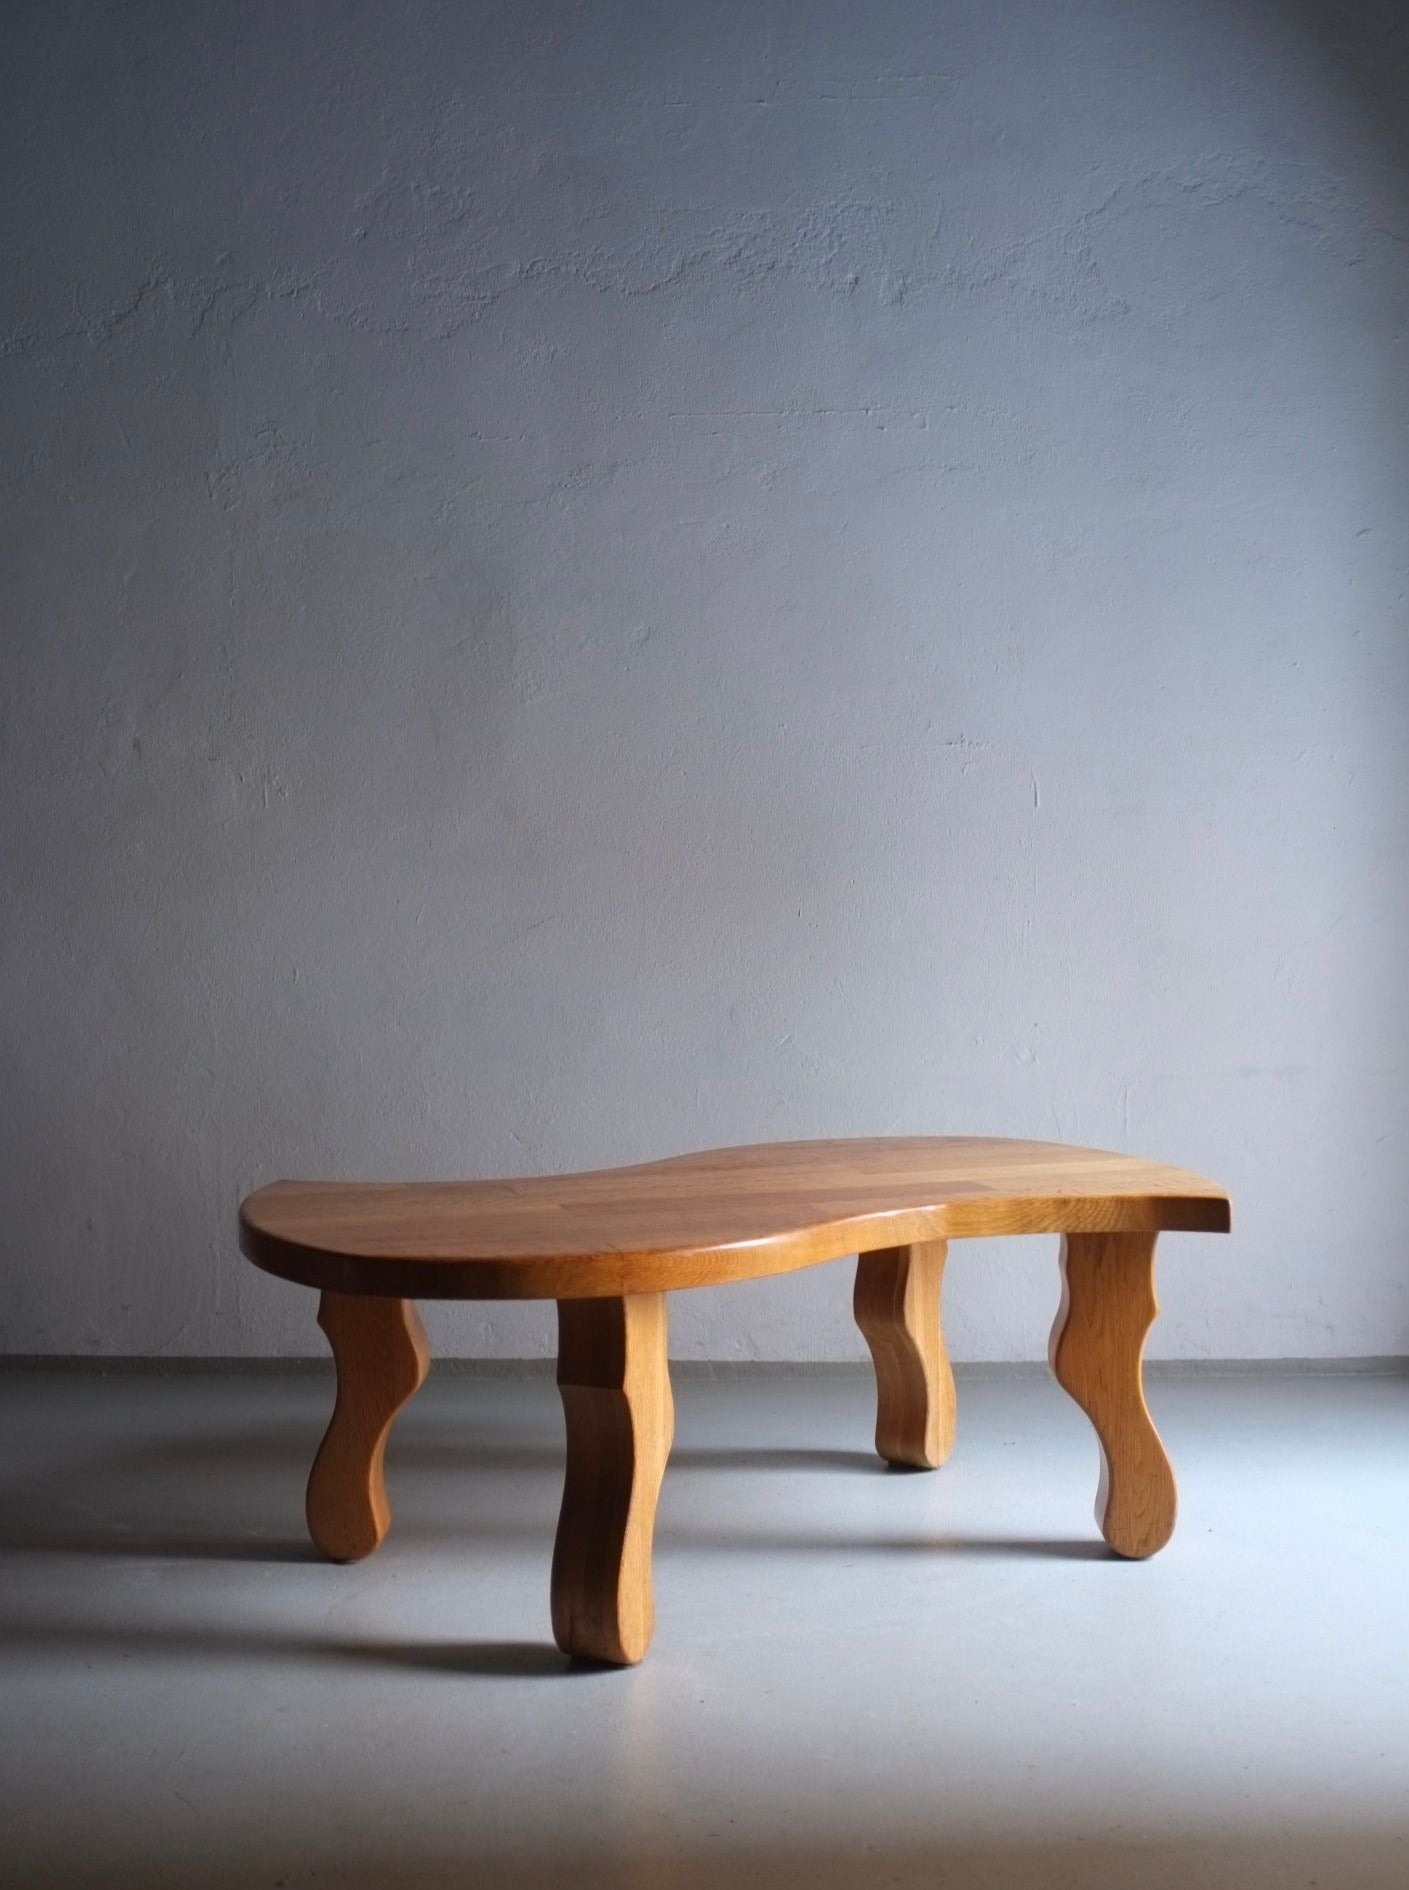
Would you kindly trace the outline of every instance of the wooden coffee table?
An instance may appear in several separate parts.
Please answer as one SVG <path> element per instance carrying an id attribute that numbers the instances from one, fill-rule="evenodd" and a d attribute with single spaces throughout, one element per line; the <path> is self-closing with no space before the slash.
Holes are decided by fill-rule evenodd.
<path id="1" fill-rule="evenodd" d="M 390 1525 L 382 1462 L 392 1419 L 425 1379 L 430 1356 L 414 1299 L 555 1299 L 559 1316 L 558 1380 L 566 1419 L 566 1479 L 552 1566 L 552 1631 L 566 1653 L 623 1665 L 641 1660 L 653 1634 L 651 1554 L 655 1507 L 674 1428 L 667 1351 L 667 1292 L 773 1275 L 858 1252 L 853 1310 L 874 1359 L 878 1393 L 876 1450 L 890 1464 L 935 1468 L 952 1450 L 956 1398 L 939 1315 L 948 1239 L 1060 1233 L 1063 1293 L 1049 1348 L 1053 1372 L 1094 1424 L 1101 1455 L 1097 1526 L 1119 1556 L 1149 1557 L 1170 1538 L 1177 1510 L 1174 1477 L 1142 1396 L 1141 1351 L 1155 1312 L 1153 1253 L 1160 1230 L 1227 1231 L 1231 1212 L 1223 1190 L 1196 1175 L 1130 1157 L 1051 1144 L 987 1139 L 903 1137 L 755 1145 L 573 1176 L 435 1183 L 275 1182 L 240 1206 L 241 1249 L 263 1270 L 321 1291 L 319 1319 L 337 1362 L 337 1404 L 310 1474 L 305 1511 L 314 1543 L 333 1560 L 353 1561 L 375 1550 Z"/>

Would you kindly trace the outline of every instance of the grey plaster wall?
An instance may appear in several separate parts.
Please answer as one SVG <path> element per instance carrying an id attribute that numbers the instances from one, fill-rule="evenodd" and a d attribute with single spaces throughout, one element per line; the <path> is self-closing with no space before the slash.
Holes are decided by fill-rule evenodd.
<path id="1" fill-rule="evenodd" d="M 603 4 L 41 4 L 3 12 L 3 1098 L 0 1341 L 10 1351 L 192 1354 L 318 1350 L 310 1300 L 241 1264 L 231 1236 L 238 1194 L 275 1174 L 466 1175 L 597 1165 L 755 1137 L 963 1130 L 1083 1140 L 1204 1168 L 1237 1192 L 1232 1240 L 1167 1239 L 1155 1351 L 1177 1356 L 1381 1354 L 1409 1349 L 1405 1126 L 1406 446 L 1404 44 L 1396 10 L 1210 0 Z M 719 1358 L 859 1355 L 845 1267 L 676 1301 L 676 1350 Z M 959 1357 L 1037 1356 L 1056 1296 L 1049 1243 L 958 1250 L 948 1317 Z M 551 1310 L 462 1308 L 433 1321 L 442 1350 L 522 1355 L 550 1345 Z"/>

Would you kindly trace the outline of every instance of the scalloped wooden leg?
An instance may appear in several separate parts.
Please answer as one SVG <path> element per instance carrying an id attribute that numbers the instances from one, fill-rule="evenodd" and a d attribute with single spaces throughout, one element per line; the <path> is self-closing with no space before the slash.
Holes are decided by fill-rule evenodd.
<path id="1" fill-rule="evenodd" d="M 322 1292 L 317 1320 L 329 1340 L 338 1373 L 335 1409 L 310 1472 L 306 1495 L 306 1522 L 315 1545 L 333 1561 L 348 1562 L 368 1556 L 382 1541 L 391 1522 L 382 1463 L 392 1419 L 423 1382 L 429 1369 L 429 1346 L 414 1302 L 399 1299 Z"/>
<path id="2" fill-rule="evenodd" d="M 940 1240 L 862 1254 L 858 1258 L 853 1304 L 855 1318 L 873 1356 L 877 1386 L 876 1449 L 881 1458 L 894 1465 L 933 1469 L 945 1461 L 953 1449 L 956 1421 L 956 1398 L 954 1380 L 942 1334 L 940 1304 L 948 1242 Z"/>
<path id="3" fill-rule="evenodd" d="M 650 1644 L 654 1623 L 651 1560 L 657 1498 L 673 1435 L 673 1403 L 668 1373 L 666 1295 L 558 1301 L 559 1349 L 557 1377 L 566 1423 L 566 1476 L 552 1565 L 552 1618 L 555 1641 L 565 1652 L 582 1658 L 624 1665 L 639 1663 Z"/>
<path id="4" fill-rule="evenodd" d="M 1146 1335 L 1158 1312 L 1153 1273 L 1156 1235 L 1147 1233 L 1068 1234 L 1062 1241 L 1063 1293 L 1048 1352 L 1056 1379 L 1092 1420 L 1100 1446 L 1101 1468 L 1095 1519 L 1108 1545 L 1120 1555 L 1140 1560 L 1162 1549 L 1174 1530 L 1177 1499 L 1174 1475 L 1143 1398 L 1141 1358 Z"/>

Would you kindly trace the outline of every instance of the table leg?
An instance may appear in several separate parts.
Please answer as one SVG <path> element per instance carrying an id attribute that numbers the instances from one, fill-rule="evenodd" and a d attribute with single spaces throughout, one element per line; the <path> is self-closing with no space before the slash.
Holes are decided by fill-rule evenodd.
<path id="1" fill-rule="evenodd" d="M 335 1409 L 311 1470 L 306 1495 L 306 1522 L 315 1545 L 330 1559 L 344 1562 L 364 1558 L 382 1542 L 391 1521 L 382 1463 L 392 1419 L 423 1382 L 429 1369 L 429 1347 L 416 1307 L 410 1300 L 322 1292 L 318 1320 L 331 1346 L 338 1374 Z"/>
<path id="2" fill-rule="evenodd" d="M 1096 1431 L 1102 1459 L 1095 1518 L 1107 1543 L 1122 1556 L 1139 1559 L 1156 1553 L 1172 1535 L 1176 1514 L 1176 1488 L 1173 1473 L 1143 1397 L 1141 1358 L 1146 1335 L 1158 1311 L 1153 1275 L 1156 1236 L 1152 1233 L 1069 1234 L 1062 1241 L 1063 1296 L 1050 1341 L 1051 1366 L 1060 1384 L 1088 1415 Z"/>
<path id="3" fill-rule="evenodd" d="M 673 1405 L 667 1363 L 667 1313 L 664 1293 L 559 1301 L 558 1383 L 566 1422 L 566 1477 L 552 1566 L 552 1617 L 555 1640 L 567 1654 L 617 1664 L 636 1664 L 648 1650 L 654 1623 L 651 1559 L 657 1497 L 673 1435 Z"/>
<path id="4" fill-rule="evenodd" d="M 955 1386 L 941 1327 L 941 1289 L 948 1242 L 934 1241 L 859 1255 L 854 1294 L 854 1314 L 874 1360 L 877 1386 L 876 1450 L 890 1464 L 930 1469 L 944 1463 L 953 1449 L 956 1419 Z"/>

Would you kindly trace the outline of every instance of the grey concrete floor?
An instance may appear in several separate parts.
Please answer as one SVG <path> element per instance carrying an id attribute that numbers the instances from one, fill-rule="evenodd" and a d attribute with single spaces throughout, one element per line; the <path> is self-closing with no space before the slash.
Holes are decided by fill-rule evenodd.
<path id="1" fill-rule="evenodd" d="M 316 1375 L 113 1377 L 21 1372 L 0 1377 L 4 1509 L 0 1513 L 0 1879 L 6 1886 L 367 1887 L 421 1886 L 890 1887 L 1323 1886 L 1335 1890 L 1409 1886 L 1409 1379 L 1285 1377 L 1157 1380 L 1150 1395 L 1181 1479 L 1182 1523 L 1169 1549 L 1143 1566 L 1109 1560 L 1091 1526 L 1096 1447 L 1081 1415 L 1040 1378 L 961 1381 L 961 1440 L 951 1465 L 932 1475 L 885 1472 L 869 1454 L 869 1388 L 859 1375 L 684 1383 L 657 1533 L 657 1642 L 642 1668 L 621 1672 L 570 1669 L 548 1637 L 547 1579 L 560 1473 L 560 1418 L 551 1381 L 436 1376 L 402 1418 L 390 1452 L 395 1528 L 378 1556 L 353 1569 L 321 1565 L 301 1534 L 301 1483 L 332 1389 Z"/>

